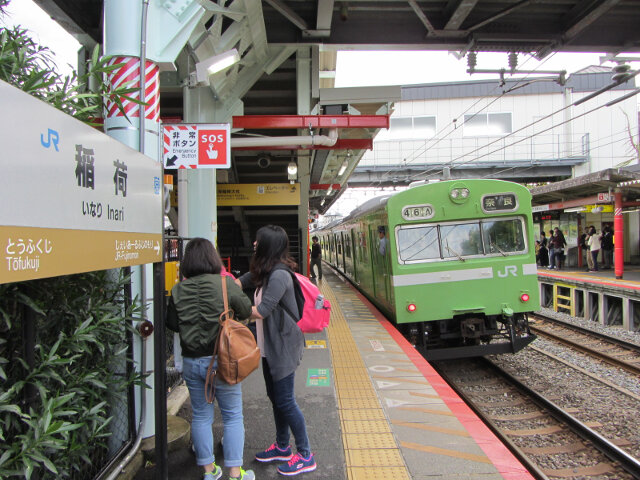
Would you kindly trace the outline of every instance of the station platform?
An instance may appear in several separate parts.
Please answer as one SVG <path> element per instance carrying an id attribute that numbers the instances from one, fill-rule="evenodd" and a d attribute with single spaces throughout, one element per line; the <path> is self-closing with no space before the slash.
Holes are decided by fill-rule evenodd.
<path id="1" fill-rule="evenodd" d="M 636 265 L 624 265 L 623 279 L 616 279 L 615 271 L 613 268 L 609 269 L 601 269 L 597 271 L 586 271 L 586 267 L 581 268 L 575 267 L 567 267 L 560 270 L 550 269 L 544 267 L 538 266 L 538 276 L 547 279 L 572 279 L 590 283 L 614 286 L 621 288 L 627 288 L 631 290 L 638 290 L 640 294 L 640 266 Z"/>
<path id="2" fill-rule="evenodd" d="M 304 479 L 361 480 L 412 480 L 532 479 L 529 473 L 473 412 L 380 313 L 346 281 L 324 265 L 324 277 L 319 286 L 332 305 L 331 324 L 323 333 L 306 335 L 307 347 L 296 375 L 297 400 L 305 416 L 312 449 L 318 466 L 317 470 L 297 476 Z M 243 382 L 245 429 L 245 469 L 253 469 L 258 480 L 284 478 L 276 472 L 277 463 L 263 464 L 254 460 L 254 455 L 271 444 L 275 438 L 271 406 L 266 394 L 261 371 L 256 371 Z M 169 479 L 202 479 L 202 474 L 189 447 L 184 446 L 169 453 Z M 223 427 L 217 410 L 214 427 L 217 463 L 224 465 L 219 442 Z M 138 471 L 135 478 L 141 480 L 155 478 L 153 465 Z M 190 421 L 190 407 L 187 399 L 179 414 Z"/>
<path id="3" fill-rule="evenodd" d="M 613 269 L 601 269 L 596 272 L 588 272 L 584 269 L 575 267 L 568 267 L 561 270 L 551 269 L 539 266 L 537 271 L 540 290 L 541 306 L 560 312 L 594 321 L 602 325 L 618 325 L 628 331 L 638 331 L 640 327 L 640 265 L 625 265 L 622 279 L 617 279 Z"/>

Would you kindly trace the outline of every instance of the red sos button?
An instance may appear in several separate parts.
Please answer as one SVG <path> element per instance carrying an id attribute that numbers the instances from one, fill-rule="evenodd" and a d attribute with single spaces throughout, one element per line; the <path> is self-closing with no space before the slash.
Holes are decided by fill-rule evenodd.
<path id="1" fill-rule="evenodd" d="M 220 125 L 220 128 L 198 129 L 198 167 L 221 168 L 230 168 L 230 162 L 231 158 L 230 151 L 230 131 L 228 125 Z"/>

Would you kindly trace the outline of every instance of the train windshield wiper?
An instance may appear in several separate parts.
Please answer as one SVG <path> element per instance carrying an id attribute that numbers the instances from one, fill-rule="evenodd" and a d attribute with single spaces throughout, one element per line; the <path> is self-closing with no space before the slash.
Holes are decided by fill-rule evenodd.
<path id="1" fill-rule="evenodd" d="M 461 255 L 454 250 L 449 247 L 448 244 L 445 247 L 447 251 L 448 251 L 454 254 L 460 261 L 464 262 L 465 260 Z"/>
<path id="2" fill-rule="evenodd" d="M 500 248 L 496 243 L 490 243 L 491 247 L 495 247 L 502 255 L 503 256 L 507 256 L 507 254 L 501 249 Z"/>

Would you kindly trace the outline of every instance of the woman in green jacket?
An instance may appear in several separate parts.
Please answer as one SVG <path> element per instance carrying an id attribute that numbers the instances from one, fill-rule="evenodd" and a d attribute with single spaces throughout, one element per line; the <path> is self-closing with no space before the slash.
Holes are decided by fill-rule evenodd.
<path id="1" fill-rule="evenodd" d="M 191 433 L 197 464 L 204 468 L 204 480 L 218 480 L 222 474 L 222 469 L 214 463 L 212 426 L 214 417 L 214 405 L 207 403 L 205 396 L 205 379 L 219 331 L 219 318 L 224 309 L 224 304 L 221 281 L 226 281 L 229 305 L 239 319 L 248 318 L 252 310 L 250 300 L 234 282 L 232 278 L 221 276 L 222 262 L 215 248 L 209 240 L 202 238 L 194 238 L 187 244 L 180 268 L 184 280 L 173 287 L 168 306 L 166 324 L 168 328 L 179 333 L 183 357 L 183 377 L 189 390 L 193 412 Z M 242 469 L 244 441 L 244 431 L 241 384 L 229 385 L 220 379 L 216 379 L 215 397 L 222 413 L 224 428 L 224 465 L 229 468 L 230 479 L 255 480 L 254 471 Z"/>

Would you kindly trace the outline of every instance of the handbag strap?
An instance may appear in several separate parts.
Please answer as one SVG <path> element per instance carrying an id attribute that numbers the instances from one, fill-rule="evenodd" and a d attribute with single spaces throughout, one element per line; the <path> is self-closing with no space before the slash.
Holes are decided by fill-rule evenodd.
<path id="1" fill-rule="evenodd" d="M 217 375 L 216 376 L 217 371 L 212 368 L 219 349 L 220 336 L 220 330 L 225 320 L 229 318 L 229 313 L 226 277 L 221 275 L 221 281 L 224 306 L 224 310 L 220 315 L 218 320 L 220 327 L 217 340 L 214 345 L 214 351 L 212 356 L 210 362 L 205 379 L 205 393 L 206 401 L 211 404 L 214 400 Z M 226 319 L 222 318 L 226 316 Z"/>

